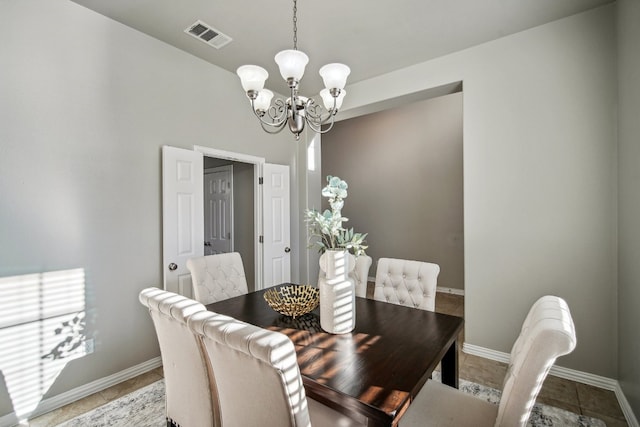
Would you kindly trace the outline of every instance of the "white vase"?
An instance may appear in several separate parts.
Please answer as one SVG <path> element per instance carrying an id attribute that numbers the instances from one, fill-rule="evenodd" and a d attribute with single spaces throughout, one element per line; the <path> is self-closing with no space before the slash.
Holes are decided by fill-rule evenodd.
<path id="1" fill-rule="evenodd" d="M 355 257 L 345 250 L 328 250 L 320 256 L 319 264 L 326 277 L 320 277 L 318 283 L 320 294 L 320 323 L 323 330 L 333 334 L 350 333 L 355 327 L 356 316 L 355 307 L 355 281 L 349 277 L 349 273 L 355 268 Z"/>

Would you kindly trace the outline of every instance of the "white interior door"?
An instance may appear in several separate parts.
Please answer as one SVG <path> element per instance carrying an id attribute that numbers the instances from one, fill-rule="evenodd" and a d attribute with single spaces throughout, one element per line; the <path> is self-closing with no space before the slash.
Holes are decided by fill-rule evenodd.
<path id="1" fill-rule="evenodd" d="M 178 293 L 189 297 L 193 297 L 190 274 L 186 266 L 187 259 L 203 255 L 204 242 L 203 191 L 203 156 L 200 152 L 167 146 L 163 146 L 162 153 L 163 199 L 163 258 L 164 288 L 169 291 Z"/>
<path id="2" fill-rule="evenodd" d="M 283 283 L 291 281 L 290 242 L 290 197 L 289 166 L 264 163 L 263 172 L 263 199 L 264 207 L 263 211 L 264 273 L 264 288 Z"/>
<path id="3" fill-rule="evenodd" d="M 204 254 L 208 255 L 224 253 L 229 253 L 234 250 L 233 237 L 233 164 L 219 167 L 206 169 L 204 172 Z"/>

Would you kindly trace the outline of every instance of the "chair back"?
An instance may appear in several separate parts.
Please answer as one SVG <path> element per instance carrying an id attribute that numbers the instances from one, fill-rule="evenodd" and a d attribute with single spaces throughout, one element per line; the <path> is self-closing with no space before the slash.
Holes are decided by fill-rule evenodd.
<path id="1" fill-rule="evenodd" d="M 360 255 L 355 258 L 355 268 L 349 272 L 349 277 L 355 281 L 355 295 L 358 297 L 366 297 L 368 278 L 369 270 L 372 263 L 372 258 L 367 255 Z M 326 274 L 321 268 L 319 271 L 319 278 L 326 278 Z"/>
<path id="2" fill-rule="evenodd" d="M 389 258 L 380 258 L 377 265 L 374 294 L 374 299 L 377 300 L 431 311 L 435 311 L 435 304 L 437 280 L 440 270 L 439 265 L 433 263 Z"/>
<path id="3" fill-rule="evenodd" d="M 248 289 L 242 259 L 238 252 L 211 255 L 189 259 L 187 262 L 187 267 L 191 273 L 192 283 L 195 299 L 203 304 L 209 304 L 247 293 Z"/>
<path id="4" fill-rule="evenodd" d="M 249 426 L 310 427 L 310 420 L 306 397 L 292 341 L 283 334 L 254 326 L 224 315 L 208 312 L 207 316 L 193 318 L 188 325 L 196 334 L 200 334 L 214 372 L 219 393 L 220 411 L 222 424 L 229 426 Z"/>
<path id="5" fill-rule="evenodd" d="M 564 300 L 556 296 L 543 296 L 534 303 L 524 321 L 521 332 L 514 344 L 512 350 L 508 370 L 505 378 L 495 426 L 505 427 L 520 426 L 525 426 L 543 382 L 552 366 L 558 357 L 572 352 L 576 345 L 575 327 L 567 304 Z"/>
<path id="6" fill-rule="evenodd" d="M 169 424 L 183 426 L 219 426 L 217 403 L 217 392 L 208 361 L 199 337 L 191 332 L 187 324 L 188 319 L 206 312 L 206 308 L 196 301 L 174 293 L 154 288 L 146 288 L 139 293 L 139 301 L 148 308 L 156 331 L 160 347 L 163 366 L 166 394 L 166 416 Z"/>

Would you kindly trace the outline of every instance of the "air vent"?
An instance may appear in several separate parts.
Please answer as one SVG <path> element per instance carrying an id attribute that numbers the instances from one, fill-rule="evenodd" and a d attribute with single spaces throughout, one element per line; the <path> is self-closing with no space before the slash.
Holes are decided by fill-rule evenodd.
<path id="1" fill-rule="evenodd" d="M 184 30 L 184 32 L 217 49 L 219 49 L 232 41 L 232 38 L 222 33 L 218 30 L 199 20 Z"/>

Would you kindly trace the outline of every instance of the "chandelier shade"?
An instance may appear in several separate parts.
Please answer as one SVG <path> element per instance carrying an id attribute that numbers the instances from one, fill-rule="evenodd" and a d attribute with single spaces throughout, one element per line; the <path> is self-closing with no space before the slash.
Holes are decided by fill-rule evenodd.
<path id="1" fill-rule="evenodd" d="M 280 74 L 289 87 L 290 97 L 286 99 L 277 98 L 272 102 L 274 95 L 270 90 L 264 88 L 268 73 L 264 68 L 254 65 L 243 65 L 238 68 L 237 72 L 255 115 L 258 119 L 264 131 L 271 133 L 278 133 L 287 126 L 298 140 L 306 125 L 318 133 L 326 133 L 333 127 L 336 114 L 341 107 L 346 93 L 344 89 L 350 70 L 348 66 L 338 63 L 330 63 L 320 68 L 319 73 L 323 80 L 325 87 L 320 93 L 322 105 L 311 98 L 304 97 L 299 95 L 299 83 L 304 74 L 309 58 L 305 53 L 297 49 L 297 0 L 293 0 L 293 49 L 282 50 L 275 55 L 275 61 L 279 68 Z"/>
<path id="2" fill-rule="evenodd" d="M 280 70 L 281 75 L 285 81 L 292 79 L 297 82 L 301 80 L 304 74 L 305 68 L 309 61 L 309 57 L 304 53 L 298 50 L 284 50 L 276 54 L 274 59 Z"/>
<path id="3" fill-rule="evenodd" d="M 330 90 L 325 88 L 320 91 L 320 95 L 323 101 L 325 107 L 329 112 L 333 109 L 340 109 L 342 105 L 343 100 L 346 94 L 346 90 L 341 90 L 338 96 L 335 98 L 332 96 Z M 335 101 L 335 107 L 334 104 L 334 99 Z"/>
<path id="4" fill-rule="evenodd" d="M 268 72 L 263 68 L 258 66 L 252 65 L 243 65 L 237 69 L 237 73 L 241 80 L 242 87 L 246 91 L 261 91 L 264 87 L 265 82 L 268 77 Z"/>
<path id="5" fill-rule="evenodd" d="M 327 64 L 320 68 L 319 73 L 323 80 L 326 89 L 330 89 L 335 88 L 343 90 L 345 86 L 347 78 L 350 73 L 350 68 L 344 64 L 338 63 L 333 63 L 331 64 Z"/>
<path id="6" fill-rule="evenodd" d="M 263 89 L 258 92 L 258 95 L 254 102 L 253 108 L 257 112 L 265 112 L 269 107 L 271 103 L 271 100 L 274 96 L 273 92 L 267 89 Z"/>

